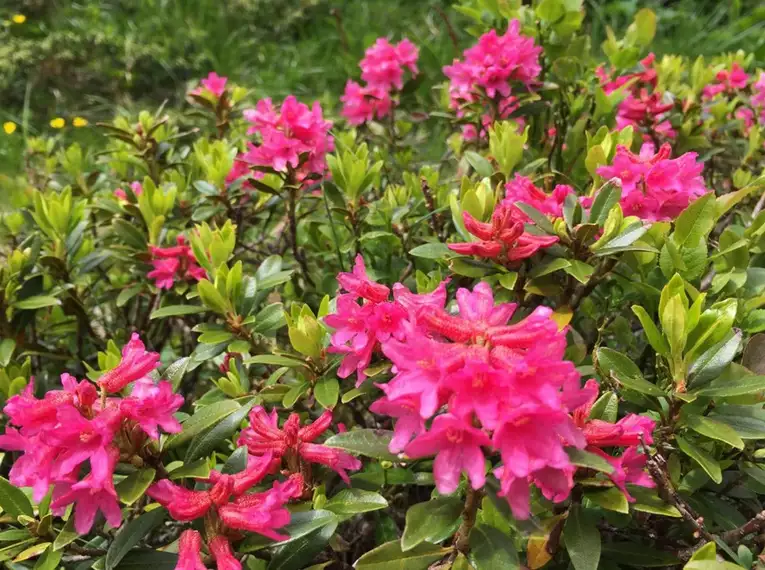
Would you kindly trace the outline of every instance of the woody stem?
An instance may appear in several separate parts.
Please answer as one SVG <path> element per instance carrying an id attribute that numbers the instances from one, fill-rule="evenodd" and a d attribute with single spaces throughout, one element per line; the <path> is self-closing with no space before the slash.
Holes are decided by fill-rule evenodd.
<path id="1" fill-rule="evenodd" d="M 482 498 L 482 492 L 479 490 L 475 490 L 468 484 L 464 508 L 462 515 L 463 520 L 455 536 L 455 546 L 457 550 L 464 553 L 469 550 L 469 537 L 472 529 L 475 524 L 477 511 Z"/>

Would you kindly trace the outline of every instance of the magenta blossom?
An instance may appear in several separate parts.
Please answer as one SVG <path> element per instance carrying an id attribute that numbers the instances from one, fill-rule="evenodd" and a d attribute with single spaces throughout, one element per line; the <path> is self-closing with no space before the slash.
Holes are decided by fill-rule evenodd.
<path id="1" fill-rule="evenodd" d="M 257 135 L 257 143 L 248 143 L 248 150 L 237 158 L 252 167 L 268 167 L 280 172 L 294 172 L 297 181 L 304 182 L 314 176 L 323 177 L 327 169 L 325 155 L 334 149 L 333 139 L 329 134 L 332 122 L 324 120 L 321 107 L 316 101 L 311 108 L 289 95 L 283 102 L 278 112 L 269 98 L 258 101 L 255 108 L 244 110 L 244 118 L 251 124 L 248 133 Z M 254 177 L 262 177 L 262 173 L 255 168 Z M 300 160 L 305 155 L 305 161 Z"/>
<path id="2" fill-rule="evenodd" d="M 481 447 L 491 445 L 489 437 L 480 430 L 471 426 L 463 420 L 449 414 L 444 414 L 436 417 L 429 431 L 417 437 L 407 445 L 405 452 L 409 457 L 416 458 L 436 454 L 434 465 L 434 475 L 439 492 L 445 494 L 454 492 L 459 484 L 460 473 L 464 471 L 468 476 L 473 488 L 478 489 L 484 486 L 486 469 L 485 460 Z"/>
<path id="3" fill-rule="evenodd" d="M 508 262 L 515 262 L 532 256 L 539 250 L 557 243 L 559 237 L 553 236 L 531 234 L 525 230 L 524 221 L 525 215 L 515 206 L 503 203 L 498 205 L 492 215 L 491 223 L 483 223 L 478 221 L 467 211 L 463 211 L 463 220 L 466 230 L 477 237 L 479 241 L 461 243 L 447 244 L 450 250 L 463 255 L 474 255 L 480 257 Z"/>
<path id="4" fill-rule="evenodd" d="M 353 81 L 349 80 L 346 85 L 344 94 L 341 98 L 343 105 L 342 114 L 347 120 L 350 125 L 357 126 L 376 118 L 381 119 L 389 114 L 394 104 L 389 92 L 381 87 L 362 86 Z"/>
<path id="5" fill-rule="evenodd" d="M 130 184 L 130 188 L 133 193 L 136 197 L 140 196 L 143 192 L 142 183 L 135 181 Z M 118 200 L 122 202 L 128 202 L 128 197 L 126 191 L 120 188 L 116 188 L 113 193 Z"/>
<path id="6" fill-rule="evenodd" d="M 225 90 L 227 82 L 227 78 L 219 75 L 214 72 L 210 72 L 207 77 L 200 81 L 200 86 L 193 90 L 191 93 L 195 95 L 201 95 L 208 92 L 216 98 L 220 98 L 223 94 Z"/>
<path id="7" fill-rule="evenodd" d="M 298 413 L 291 414 L 281 429 L 278 426 L 278 418 L 275 409 L 270 415 L 260 406 L 255 406 L 250 413 L 250 426 L 242 431 L 238 441 L 239 445 L 246 445 L 251 455 L 259 456 L 271 453 L 274 458 L 286 461 L 292 471 L 297 471 L 301 460 L 310 463 L 319 463 L 335 470 L 346 483 L 351 483 L 345 470 L 356 470 L 361 468 L 361 462 L 349 454 L 338 449 L 314 443 L 316 439 L 329 429 L 332 422 L 332 412 L 327 410 L 311 424 L 301 427 Z"/>
<path id="8" fill-rule="evenodd" d="M 197 263 L 191 248 L 187 245 L 183 235 L 179 235 L 176 240 L 177 246 L 162 248 L 150 245 L 150 252 L 153 258 L 151 262 L 154 269 L 146 275 L 155 281 L 155 285 L 160 289 L 171 289 L 176 281 L 198 281 L 206 277 L 206 273 Z"/>
<path id="9" fill-rule="evenodd" d="M 570 185 L 556 185 L 550 196 L 533 184 L 529 178 L 515 173 L 514 179 L 505 184 L 505 199 L 501 202 L 509 207 L 520 201 L 533 207 L 544 214 L 553 217 L 561 217 L 565 200 L 568 195 L 575 193 Z M 527 224 L 530 220 L 524 213 L 521 217 Z"/>
<path id="10" fill-rule="evenodd" d="M 179 433 L 182 429 L 180 422 L 172 415 L 180 409 L 184 402 L 183 396 L 173 393 L 171 383 L 163 380 L 156 384 L 150 381 L 140 381 L 135 383 L 130 396 L 122 400 L 120 406 L 124 416 L 136 422 L 147 435 L 154 439 L 159 439 L 158 427 L 167 433 Z"/>
<path id="11" fill-rule="evenodd" d="M 179 539 L 178 554 L 178 561 L 175 570 L 206 570 L 201 556 L 202 538 L 199 532 L 189 529 L 182 532 Z"/>
<path id="12" fill-rule="evenodd" d="M 697 198 L 708 192 L 702 176 L 703 164 L 696 161 L 696 153 L 686 153 L 675 159 L 669 159 L 671 151 L 669 144 L 663 145 L 656 154 L 652 144 L 646 143 L 642 147 L 639 155 L 635 155 L 625 147 L 618 146 L 612 165 L 599 167 L 597 173 L 605 178 L 616 179 L 622 188 L 621 205 L 625 213 L 650 221 L 663 221 L 673 219 Z"/>
<path id="13" fill-rule="evenodd" d="M 416 64 L 418 57 L 418 48 L 406 38 L 395 45 L 391 44 L 386 38 L 378 38 L 373 46 L 367 49 L 364 57 L 359 64 L 362 71 L 362 79 L 367 82 L 369 86 L 381 88 L 389 91 L 391 88 L 402 89 L 404 68 L 408 68 L 415 77 L 419 71 Z"/>
<path id="14" fill-rule="evenodd" d="M 98 380 L 98 384 L 108 393 L 120 392 L 130 383 L 146 379 L 151 372 L 159 367 L 160 357 L 158 353 L 146 351 L 145 346 L 137 333 L 133 333 L 129 342 L 123 347 L 121 360 L 117 366 L 101 375 Z"/>

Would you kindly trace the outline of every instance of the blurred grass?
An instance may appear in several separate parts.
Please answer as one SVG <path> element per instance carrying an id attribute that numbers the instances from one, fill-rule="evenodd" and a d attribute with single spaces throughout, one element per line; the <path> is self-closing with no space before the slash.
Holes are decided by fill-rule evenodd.
<path id="1" fill-rule="evenodd" d="M 306 100 L 318 99 L 330 109 L 335 106 L 348 77 L 359 78 L 358 60 L 377 36 L 408 37 L 421 46 L 420 66 L 427 81 L 422 91 L 443 79 L 440 68 L 457 54 L 443 15 L 453 27 L 460 50 L 470 44 L 460 15 L 450 8 L 451 0 L 203 0 L 5 0 L 0 11 L 0 87 L 0 122 L 12 121 L 25 126 L 9 137 L 0 132 L 0 171 L 13 171 L 19 168 L 24 136 L 52 132 L 48 125 L 51 118 L 85 116 L 91 123 L 111 118 L 117 109 L 155 108 L 166 98 L 172 106 L 180 103 L 187 87 L 212 69 L 253 90 L 253 97 L 282 98 L 291 92 Z M 658 54 L 710 55 L 741 48 L 754 53 L 757 66 L 765 62 L 765 5 L 756 0 L 643 0 L 584 0 L 588 30 L 597 51 L 609 26 L 618 31 L 624 30 L 638 9 L 649 6 L 659 15 L 659 29 L 653 50 Z M 87 141 L 97 135 L 93 129 L 72 129 L 69 125 L 62 133 L 69 140 Z M 27 16 L 23 24 L 11 23 L 13 13 Z"/>

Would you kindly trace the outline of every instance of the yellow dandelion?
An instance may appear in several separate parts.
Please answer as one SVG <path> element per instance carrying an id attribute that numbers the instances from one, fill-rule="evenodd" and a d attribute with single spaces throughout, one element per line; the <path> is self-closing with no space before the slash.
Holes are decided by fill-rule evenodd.
<path id="1" fill-rule="evenodd" d="M 55 129 L 60 129 L 64 127 L 65 125 L 65 121 L 63 118 L 57 117 L 59 118 L 55 118 L 50 121 L 50 126 Z"/>
<path id="2" fill-rule="evenodd" d="M 23 24 L 26 20 L 26 16 L 22 14 L 16 14 L 12 16 L 12 21 L 16 24 Z"/>
<path id="3" fill-rule="evenodd" d="M 87 119 L 78 116 L 74 118 L 72 122 L 73 126 L 77 128 L 84 127 L 88 125 L 88 123 Z"/>
<path id="4" fill-rule="evenodd" d="M 5 122 L 3 125 L 3 129 L 5 133 L 9 135 L 14 133 L 17 129 L 17 125 L 13 122 L 8 121 L 10 122 Z"/>

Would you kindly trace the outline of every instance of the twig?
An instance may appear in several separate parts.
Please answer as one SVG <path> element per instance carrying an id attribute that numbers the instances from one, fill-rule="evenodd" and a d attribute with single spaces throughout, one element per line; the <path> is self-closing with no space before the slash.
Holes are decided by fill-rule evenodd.
<path id="1" fill-rule="evenodd" d="M 435 5 L 434 9 L 439 15 L 444 22 L 445 25 L 452 44 L 454 48 L 457 53 L 459 52 L 459 44 L 457 36 L 455 31 L 448 16 L 441 6 Z"/>
<path id="2" fill-rule="evenodd" d="M 745 524 L 741 526 L 721 534 L 720 537 L 726 544 L 733 545 L 739 542 L 748 535 L 753 534 L 758 534 L 765 529 L 765 510 L 759 513 Z"/>
<path id="3" fill-rule="evenodd" d="M 455 545 L 456 549 L 462 552 L 466 552 L 469 548 L 469 535 L 476 521 L 476 514 L 482 498 L 482 492 L 479 490 L 475 490 L 468 484 L 464 509 L 462 515 L 463 520 L 456 534 L 455 541 Z"/>

